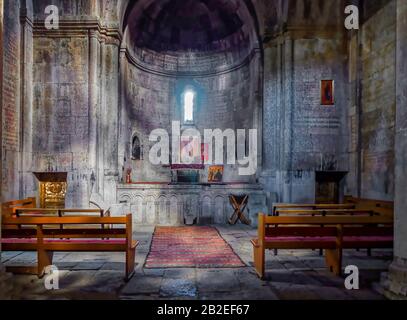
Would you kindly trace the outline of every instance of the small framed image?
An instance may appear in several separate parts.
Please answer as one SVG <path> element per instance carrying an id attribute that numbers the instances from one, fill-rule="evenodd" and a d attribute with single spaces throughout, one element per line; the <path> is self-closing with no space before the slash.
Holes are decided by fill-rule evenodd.
<path id="1" fill-rule="evenodd" d="M 321 80 L 321 105 L 328 106 L 333 106 L 335 103 L 335 95 L 334 80 Z"/>
<path id="2" fill-rule="evenodd" d="M 223 180 L 224 166 L 220 165 L 216 165 L 218 166 L 211 166 L 209 167 L 208 180 L 209 183 L 221 183 Z"/>

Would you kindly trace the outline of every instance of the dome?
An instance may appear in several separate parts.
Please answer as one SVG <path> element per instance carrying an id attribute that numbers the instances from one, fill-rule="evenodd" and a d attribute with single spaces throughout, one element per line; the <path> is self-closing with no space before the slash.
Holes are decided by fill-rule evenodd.
<path id="1" fill-rule="evenodd" d="M 241 0 L 139 0 L 132 5 L 127 16 L 127 21 L 133 42 L 136 47 L 152 50 L 157 52 L 186 51 L 217 51 L 228 50 L 241 47 L 250 43 L 250 34 L 249 30 L 253 30 L 252 22 L 246 4 Z"/>

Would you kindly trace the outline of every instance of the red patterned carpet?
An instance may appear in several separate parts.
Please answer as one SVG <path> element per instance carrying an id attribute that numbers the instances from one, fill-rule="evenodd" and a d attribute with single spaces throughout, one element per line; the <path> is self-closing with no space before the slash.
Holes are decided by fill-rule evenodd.
<path id="1" fill-rule="evenodd" d="M 156 227 L 153 237 L 151 248 L 146 261 L 145 268 L 160 268 L 183 267 L 212 268 L 223 268 L 244 267 L 245 265 L 220 235 L 216 229 L 211 227 Z"/>

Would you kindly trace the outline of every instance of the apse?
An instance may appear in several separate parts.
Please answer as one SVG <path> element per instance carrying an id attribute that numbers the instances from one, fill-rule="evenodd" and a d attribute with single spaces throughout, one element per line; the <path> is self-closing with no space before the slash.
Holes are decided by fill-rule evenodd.
<path id="1" fill-rule="evenodd" d="M 204 129 L 259 129 L 261 106 L 260 65 L 261 59 L 256 22 L 245 0 L 167 0 L 161 1 L 142 0 L 131 2 L 124 16 L 123 23 L 124 40 L 122 46 L 126 53 L 127 63 L 124 73 L 126 81 L 124 127 L 123 131 L 127 133 L 126 141 L 131 142 L 136 135 L 146 153 L 144 160 L 134 161 L 128 151 L 132 148 L 126 147 L 122 155 L 123 169 L 132 171 L 132 181 L 143 182 L 174 182 L 182 172 L 176 172 L 170 168 L 154 166 L 148 160 L 148 151 L 151 147 L 149 135 L 154 129 L 161 128 L 170 132 L 174 121 L 180 122 L 183 131 L 188 126 L 197 130 L 203 135 Z M 240 177 L 236 166 L 225 166 L 223 182 L 256 182 L 256 175 Z M 195 183 L 208 183 L 208 166 L 193 172 Z"/>

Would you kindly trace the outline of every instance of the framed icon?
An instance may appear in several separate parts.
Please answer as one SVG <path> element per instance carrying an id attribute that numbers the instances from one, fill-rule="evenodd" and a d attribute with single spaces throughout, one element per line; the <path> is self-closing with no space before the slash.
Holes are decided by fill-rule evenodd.
<path id="1" fill-rule="evenodd" d="M 209 167 L 208 180 L 209 183 L 221 183 L 223 180 L 224 166 L 218 165 L 216 166 L 211 166 Z"/>
<path id="2" fill-rule="evenodd" d="M 335 103 L 335 95 L 334 84 L 334 80 L 322 80 L 321 83 L 321 105 L 330 106 L 334 105 Z"/>

